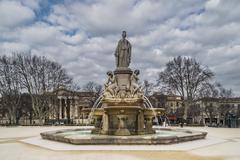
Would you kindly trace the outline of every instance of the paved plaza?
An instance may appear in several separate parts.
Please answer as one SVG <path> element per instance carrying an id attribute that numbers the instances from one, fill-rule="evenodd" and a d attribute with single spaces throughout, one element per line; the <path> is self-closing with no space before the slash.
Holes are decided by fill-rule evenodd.
<path id="1" fill-rule="evenodd" d="M 145 159 L 156 160 L 154 159 L 177 160 L 183 159 L 186 160 L 203 160 L 207 159 L 220 160 L 240 160 L 240 129 L 217 128 L 201 127 L 189 127 L 186 129 L 194 130 L 207 131 L 208 133 L 206 140 L 199 140 L 195 141 L 169 145 L 130 145 L 126 146 L 122 145 L 92 145 L 94 146 L 86 145 L 72 145 L 58 142 L 54 142 L 46 140 L 42 140 L 39 135 L 40 132 L 70 128 L 77 128 L 79 127 L 64 126 L 59 127 L 0 127 L 0 159 L 9 160 L 47 160 L 63 160 L 69 159 L 73 160 L 78 159 L 84 159 L 91 160 L 89 159 L 107 160 L 120 159 L 122 158 L 130 160 L 141 159 Z"/>

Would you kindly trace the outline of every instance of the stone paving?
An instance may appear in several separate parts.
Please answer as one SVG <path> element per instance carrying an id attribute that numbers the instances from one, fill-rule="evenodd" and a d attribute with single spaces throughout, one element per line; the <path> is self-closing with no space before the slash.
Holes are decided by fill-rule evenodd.
<path id="1" fill-rule="evenodd" d="M 72 128 L 77 128 L 79 127 L 63 126 L 58 127 L 0 127 L 0 159 L 7 160 L 16 160 L 14 159 L 23 160 L 44 160 L 48 159 L 53 160 L 63 160 L 69 159 L 73 160 L 78 159 L 97 159 L 99 160 L 118 159 L 122 158 L 130 160 L 140 159 L 147 159 L 154 160 L 158 159 L 171 160 L 178 160 L 182 159 L 187 160 L 205 160 L 209 159 L 214 160 L 240 160 L 240 129 L 216 128 L 200 127 L 202 128 L 192 127 L 186 129 L 188 129 L 208 132 L 207 138 L 205 140 L 201 140 L 169 145 L 137 145 L 123 146 L 111 145 L 79 146 L 56 142 L 42 140 L 39 135 L 41 132 Z"/>

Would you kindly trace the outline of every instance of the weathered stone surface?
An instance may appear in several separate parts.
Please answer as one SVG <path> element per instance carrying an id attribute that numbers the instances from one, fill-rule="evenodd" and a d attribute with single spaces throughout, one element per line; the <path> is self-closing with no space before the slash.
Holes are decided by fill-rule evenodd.
<path id="1" fill-rule="evenodd" d="M 114 53 L 116 60 L 116 67 L 119 68 L 124 69 L 129 67 L 131 60 L 131 46 L 130 42 L 126 39 L 127 34 L 126 31 L 123 31 L 122 34 L 122 38 L 123 39 L 119 40 L 117 47 L 115 51 L 115 55 Z"/>
<path id="2" fill-rule="evenodd" d="M 144 104 L 146 100 L 144 96 L 142 87 L 139 84 L 139 78 L 140 70 L 135 70 L 133 71 L 129 68 L 128 68 L 131 61 L 131 46 L 130 42 L 126 38 L 126 33 L 124 30 L 122 33 L 122 39 L 118 43 L 117 48 L 115 52 L 116 62 L 116 67 L 115 71 L 107 71 L 108 78 L 106 83 L 104 84 L 105 88 L 101 97 L 102 109 L 103 110 L 101 115 L 98 115 L 99 109 L 95 109 L 92 114 L 95 124 L 95 129 L 91 132 L 96 133 L 109 135 L 128 136 L 133 135 L 152 134 L 156 132 L 152 128 L 152 119 L 157 115 L 163 115 L 163 109 L 157 113 L 152 109 L 147 108 L 151 104 Z"/>
<path id="3" fill-rule="evenodd" d="M 84 132 L 89 130 L 90 133 L 90 129 L 79 129 L 71 130 L 73 129 L 66 130 L 54 131 L 41 133 L 42 138 L 61 142 L 74 144 L 81 145 L 86 145 L 90 144 L 94 145 L 101 144 L 118 144 L 122 145 L 131 144 L 150 144 L 148 145 L 157 144 L 169 144 L 183 142 L 195 140 L 200 139 L 204 139 L 208 133 L 206 132 L 193 131 L 181 129 L 173 129 L 170 128 L 166 129 L 157 129 L 155 130 L 160 131 L 164 134 L 165 131 L 167 133 L 172 132 L 172 134 L 166 134 L 164 136 L 160 134 L 162 133 L 145 135 L 125 136 L 113 136 L 109 135 L 87 134 L 89 135 L 80 134 L 82 130 Z M 75 134 L 72 133 L 75 132 Z"/>

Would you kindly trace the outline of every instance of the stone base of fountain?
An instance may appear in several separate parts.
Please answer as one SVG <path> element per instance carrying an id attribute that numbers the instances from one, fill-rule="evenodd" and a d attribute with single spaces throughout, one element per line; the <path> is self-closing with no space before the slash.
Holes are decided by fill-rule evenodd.
<path id="1" fill-rule="evenodd" d="M 101 99 L 101 109 L 94 106 L 92 111 L 91 109 L 90 118 L 94 118 L 94 124 L 95 128 L 91 133 L 107 135 L 126 136 L 136 135 L 151 134 L 156 133 L 152 127 L 152 121 L 154 117 L 164 115 L 164 108 L 153 108 L 150 103 L 148 99 L 143 95 L 142 87 L 137 83 L 138 79 L 139 70 L 132 71 L 131 69 L 127 68 L 118 68 L 113 72 L 108 72 L 109 80 L 107 81 L 112 83 L 106 83 L 102 98 Z"/>
<path id="2" fill-rule="evenodd" d="M 160 108 L 158 108 L 154 109 L 154 113 L 156 113 L 156 115 L 153 114 L 153 110 L 152 109 L 148 109 L 135 105 L 122 106 L 119 104 L 114 104 L 116 105 L 111 104 L 111 106 L 107 106 L 104 102 L 104 107 L 97 109 L 91 114 L 93 114 L 92 116 L 94 120 L 94 124 L 95 128 L 91 133 L 109 135 L 125 136 L 136 135 L 151 134 L 155 133 L 154 129 L 152 127 L 152 120 L 154 116 L 158 116 L 162 115 L 164 110 Z"/>
<path id="3" fill-rule="evenodd" d="M 156 133 L 154 134 L 141 135 L 125 136 L 115 136 L 107 135 L 91 134 L 92 130 L 90 129 L 75 129 L 63 130 L 53 131 L 41 133 L 42 138 L 45 139 L 62 142 L 78 145 L 88 145 L 109 144 L 115 144 L 122 145 L 139 144 L 143 145 L 162 144 L 171 144 L 176 143 L 196 140 L 205 138 L 207 134 L 207 132 L 194 131 L 182 129 L 166 128 L 156 128 Z"/>

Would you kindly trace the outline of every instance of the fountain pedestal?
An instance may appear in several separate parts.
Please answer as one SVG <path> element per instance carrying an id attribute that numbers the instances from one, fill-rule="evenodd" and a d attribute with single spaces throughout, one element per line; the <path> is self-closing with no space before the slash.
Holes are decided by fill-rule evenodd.
<path id="1" fill-rule="evenodd" d="M 121 69 L 117 68 L 111 78 L 114 78 L 114 82 L 109 85 L 105 85 L 105 89 L 102 100 L 101 99 L 102 105 L 101 109 L 97 109 L 93 112 L 93 116 L 95 123 L 95 128 L 92 133 L 95 133 L 108 135 L 127 136 L 134 135 L 151 134 L 156 132 L 152 128 L 152 119 L 157 116 L 153 110 L 146 107 L 144 97 L 140 87 L 136 82 L 136 79 L 138 75 L 136 72 L 131 71 L 131 69 Z M 157 114 L 159 115 L 163 114 L 163 109 L 159 109 L 162 110 Z"/>
<path id="2" fill-rule="evenodd" d="M 110 105 L 112 106 L 104 106 L 106 107 L 100 109 L 96 109 L 93 114 L 94 122 L 95 129 L 93 129 L 92 133 L 108 135 L 124 136 L 135 135 L 151 134 L 155 133 L 155 131 L 152 127 L 152 121 L 155 116 L 163 115 L 164 111 L 162 108 L 149 109 L 138 106 L 126 106 L 114 105 L 116 106 Z M 152 113 L 155 112 L 155 115 Z"/>
<path id="3" fill-rule="evenodd" d="M 118 121 L 118 128 L 114 134 L 117 135 L 131 135 L 131 134 L 127 126 L 127 124 L 128 116 L 126 115 L 117 115 Z"/>
<path id="4" fill-rule="evenodd" d="M 101 134 L 116 135 L 126 135 L 124 136 L 131 135 L 144 134 L 144 125 L 140 125 L 144 123 L 143 112 L 141 107 L 137 106 L 108 106 L 104 108 L 102 123 L 103 124 Z"/>

